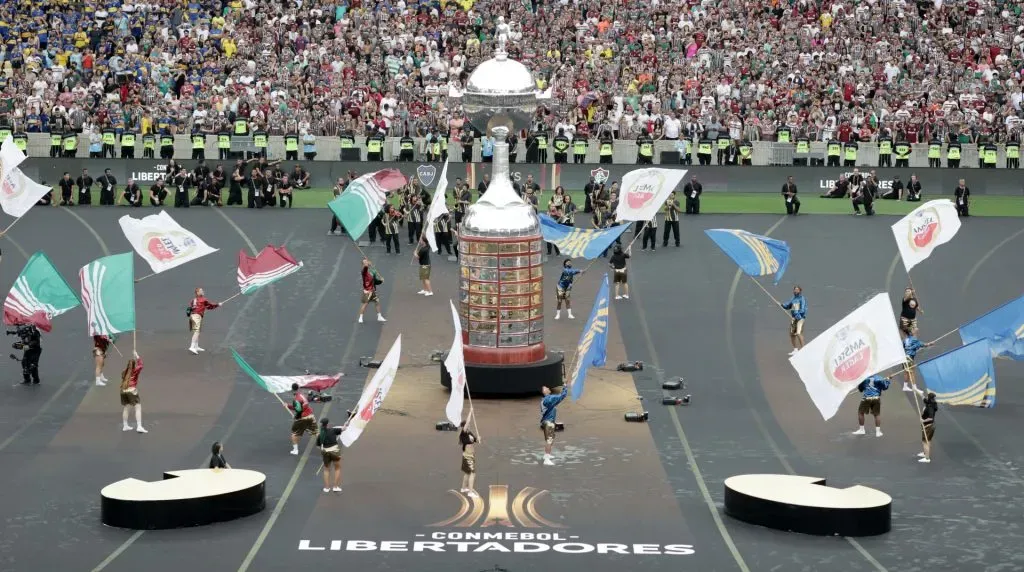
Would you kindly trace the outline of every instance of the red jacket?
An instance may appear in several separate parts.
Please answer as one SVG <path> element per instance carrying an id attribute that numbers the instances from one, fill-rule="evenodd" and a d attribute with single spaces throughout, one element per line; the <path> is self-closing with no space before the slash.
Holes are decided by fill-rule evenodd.
<path id="1" fill-rule="evenodd" d="M 107 336 L 99 335 L 93 335 L 94 344 L 94 348 L 98 349 L 105 353 L 110 345 L 111 340 Z"/>
<path id="2" fill-rule="evenodd" d="M 300 419 L 315 415 L 305 395 L 304 395 L 299 391 L 293 395 L 292 410 L 295 419 Z"/>
<path id="3" fill-rule="evenodd" d="M 136 362 L 135 368 L 129 373 L 129 378 L 127 383 L 122 382 L 122 391 L 136 388 L 143 368 L 143 361 L 140 357 Z"/>
<path id="4" fill-rule="evenodd" d="M 364 291 L 371 291 L 375 290 L 376 286 L 374 282 L 374 276 L 372 272 L 367 267 L 363 267 L 361 272 L 362 282 L 362 286 Z"/>
<path id="5" fill-rule="evenodd" d="M 195 297 L 191 304 L 192 313 L 200 316 L 204 316 L 206 310 L 218 308 L 219 304 L 210 302 L 203 296 Z"/>

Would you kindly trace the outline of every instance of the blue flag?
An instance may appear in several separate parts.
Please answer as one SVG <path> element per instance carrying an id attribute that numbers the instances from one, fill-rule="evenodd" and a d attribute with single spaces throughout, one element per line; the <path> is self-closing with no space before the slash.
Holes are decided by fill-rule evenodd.
<path id="1" fill-rule="evenodd" d="M 790 248 L 785 242 L 737 229 L 709 229 L 704 232 L 747 274 L 751 276 L 762 276 L 775 273 L 774 284 L 778 284 L 788 266 L 790 255 Z"/>
<path id="2" fill-rule="evenodd" d="M 547 215 L 543 213 L 539 215 L 541 222 L 541 229 L 544 240 L 557 246 L 562 255 L 572 258 L 581 257 L 590 260 L 597 258 L 627 229 L 629 225 L 621 225 L 605 229 L 580 229 L 559 224 Z"/>
<path id="3" fill-rule="evenodd" d="M 959 331 L 963 344 L 969 344 L 978 340 L 985 339 L 989 340 L 993 356 L 1006 358 L 1024 362 L 1024 296 L 1021 296 L 960 327 Z"/>
<path id="4" fill-rule="evenodd" d="M 917 366 L 928 390 L 935 393 L 937 401 L 951 405 L 970 405 L 989 408 L 994 407 L 996 391 L 994 369 L 988 341 L 982 339 L 948 352 L 922 363 Z"/>
<path id="5" fill-rule="evenodd" d="M 578 400 L 583 392 L 587 369 L 592 366 L 599 367 L 605 365 L 607 356 L 607 333 L 609 322 L 609 286 L 608 275 L 605 274 L 600 288 L 597 294 L 591 314 L 586 324 L 577 347 L 575 364 L 570 376 L 571 382 L 571 394 L 573 402 Z"/>

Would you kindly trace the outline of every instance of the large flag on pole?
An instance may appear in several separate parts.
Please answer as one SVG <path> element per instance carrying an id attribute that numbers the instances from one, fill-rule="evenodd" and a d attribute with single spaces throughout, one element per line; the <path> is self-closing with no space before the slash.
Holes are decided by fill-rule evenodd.
<path id="1" fill-rule="evenodd" d="M 609 324 L 609 286 L 608 275 L 605 274 L 594 303 L 591 314 L 584 328 L 576 350 L 576 356 L 570 378 L 571 397 L 573 401 L 577 401 L 582 395 L 588 367 L 600 367 L 605 365 L 607 356 L 607 332 Z"/>
<path id="2" fill-rule="evenodd" d="M 969 405 L 989 408 L 994 407 L 996 391 L 994 367 L 987 340 L 979 340 L 955 349 L 917 365 L 918 369 L 928 390 L 935 393 L 937 401 L 951 405 Z"/>
<path id="3" fill-rule="evenodd" d="M 448 160 L 446 159 L 439 178 L 438 183 L 431 201 L 424 225 L 424 233 L 432 252 L 437 252 L 438 248 L 433 230 L 433 224 L 439 217 L 448 212 L 446 201 L 446 193 L 448 185 L 447 173 L 448 165 Z"/>
<path id="4" fill-rule="evenodd" d="M 195 234 L 179 225 L 165 210 L 158 214 L 147 216 L 140 220 L 125 215 L 118 220 L 125 236 L 134 249 L 149 265 L 154 273 L 160 273 L 217 251 L 217 249 L 209 246 Z"/>
<path id="5" fill-rule="evenodd" d="M 4 324 L 8 325 L 31 324 L 48 333 L 52 330 L 52 319 L 80 305 L 81 301 L 43 252 L 37 252 L 31 256 L 14 283 L 4 302 L 3 315 Z"/>
<path id="6" fill-rule="evenodd" d="M 87 313 L 89 325 L 89 335 L 97 335 L 112 336 L 116 334 L 135 330 L 135 308 L 133 258 L 131 252 L 101 258 L 81 268 L 80 273 L 82 301 Z"/>
<path id="7" fill-rule="evenodd" d="M 965 345 L 983 339 L 987 339 L 991 348 L 993 356 L 1017 360 L 1024 360 L 1024 296 L 1021 296 L 959 327 L 959 335 Z"/>
<path id="8" fill-rule="evenodd" d="M 316 391 L 323 391 L 332 387 L 338 383 L 343 374 L 327 375 L 271 376 L 260 375 L 232 348 L 232 354 L 238 366 L 258 384 L 267 391 L 275 394 L 291 391 L 292 384 L 298 384 L 300 388 Z"/>
<path id="9" fill-rule="evenodd" d="M 678 169 L 646 168 L 631 171 L 623 176 L 619 203 L 615 214 L 618 221 L 647 221 L 653 218 L 662 207 L 671 193 L 683 179 L 687 171 Z"/>
<path id="10" fill-rule="evenodd" d="M 388 193 L 399 189 L 407 183 L 406 177 L 396 169 L 386 169 L 364 175 L 352 181 L 341 195 L 328 203 L 328 206 L 344 227 L 352 240 L 358 240 L 386 202 Z"/>
<path id="11" fill-rule="evenodd" d="M 542 213 L 539 215 L 541 222 L 541 229 L 544 240 L 557 246 L 562 255 L 574 258 L 581 257 L 590 260 L 597 258 L 620 236 L 627 230 L 629 225 L 620 225 L 604 229 L 581 229 L 559 224 L 546 214 Z"/>
<path id="12" fill-rule="evenodd" d="M 399 365 L 401 350 L 401 335 L 399 335 L 374 375 L 363 391 L 355 410 L 355 413 L 349 421 L 346 429 L 341 436 L 341 440 L 345 447 L 351 446 L 360 436 L 375 414 L 380 408 L 396 376 Z"/>
<path id="13" fill-rule="evenodd" d="M 20 168 L 13 168 L 0 182 L 0 207 L 4 212 L 13 217 L 19 218 L 28 212 L 45 195 L 52 190 L 49 186 L 38 184 L 23 173 Z"/>
<path id="14" fill-rule="evenodd" d="M 450 301 L 455 333 L 454 340 L 447 356 L 443 362 L 450 375 L 451 381 L 451 392 L 445 411 L 448 421 L 457 426 L 461 423 L 465 399 L 466 377 L 460 317 L 454 303 Z"/>
<path id="15" fill-rule="evenodd" d="M 0 145 L 0 181 L 4 180 L 26 159 L 26 155 L 15 145 L 13 137 L 9 135 Z"/>
<path id="16" fill-rule="evenodd" d="M 886 294 L 878 294 L 810 342 L 790 358 L 790 362 L 803 382 L 812 400 L 826 421 L 835 415 L 846 395 L 855 389 L 861 381 L 890 367 L 904 363 L 906 359 L 892 307 Z"/>
<path id="17" fill-rule="evenodd" d="M 774 273 L 774 284 L 778 284 L 787 268 L 790 257 L 790 248 L 786 242 L 755 234 L 740 229 L 707 229 L 704 233 L 749 276 L 762 276 Z"/>
<path id="18" fill-rule="evenodd" d="M 304 264 L 300 261 L 296 261 L 287 251 L 284 246 L 278 247 L 268 245 L 255 257 L 248 256 L 244 250 L 240 251 L 237 275 L 239 287 L 243 294 L 249 294 L 262 287 L 270 284 L 298 271 Z"/>
<path id="19" fill-rule="evenodd" d="M 954 203 L 946 198 L 928 202 L 914 210 L 891 227 L 902 259 L 907 272 L 930 256 L 935 248 L 950 241 L 957 233 L 961 225 Z"/>

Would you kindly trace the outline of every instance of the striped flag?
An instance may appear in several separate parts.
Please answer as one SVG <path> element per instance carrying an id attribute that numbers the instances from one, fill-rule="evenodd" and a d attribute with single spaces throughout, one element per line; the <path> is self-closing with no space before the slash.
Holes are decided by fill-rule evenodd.
<path id="1" fill-rule="evenodd" d="M 240 289 L 243 294 L 249 294 L 262 287 L 270 284 L 298 271 L 303 265 L 301 261 L 296 261 L 283 246 L 279 247 L 268 245 L 255 257 L 248 256 L 244 250 L 240 251 L 237 278 Z"/>
<path id="2" fill-rule="evenodd" d="M 358 240 L 387 201 L 387 193 L 397 190 L 407 183 L 406 177 L 396 169 L 386 169 L 359 177 L 351 182 L 340 196 L 328 203 L 330 209 L 342 224 L 353 240 Z"/>
<path id="3" fill-rule="evenodd" d="M 297 383 L 300 388 L 316 391 L 323 391 L 332 387 L 338 383 L 343 374 L 329 375 L 271 376 L 260 375 L 233 349 L 232 354 L 239 367 L 259 385 L 269 392 L 277 394 L 291 391 L 292 383 Z"/>
<path id="4" fill-rule="evenodd" d="M 27 263 L 17 278 L 11 290 L 6 297 L 3 310 L 3 320 L 6 325 L 31 324 L 48 333 L 52 330 L 52 319 L 80 305 L 78 297 L 43 252 L 37 252 L 30 257 Z"/>
<path id="5" fill-rule="evenodd" d="M 788 266 L 790 257 L 790 248 L 786 242 L 738 229 L 708 229 L 704 231 L 708 237 L 748 275 L 753 277 L 774 274 L 774 284 L 778 284 Z"/>
<path id="6" fill-rule="evenodd" d="M 89 335 L 99 335 L 112 336 L 118 333 L 135 330 L 135 306 L 133 256 L 131 252 L 98 259 L 80 269 L 82 301 L 87 313 L 89 325 Z"/>

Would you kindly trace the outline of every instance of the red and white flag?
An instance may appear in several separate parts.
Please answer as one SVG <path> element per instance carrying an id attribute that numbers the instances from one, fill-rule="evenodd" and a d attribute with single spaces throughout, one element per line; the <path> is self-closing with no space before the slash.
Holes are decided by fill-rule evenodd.
<path id="1" fill-rule="evenodd" d="M 445 409 L 447 420 L 457 426 L 461 423 L 465 399 L 466 383 L 466 377 L 460 317 L 454 304 L 450 301 L 455 333 L 454 341 L 448 354 L 444 361 L 444 365 L 450 374 L 451 382 L 451 393 Z"/>
<path id="2" fill-rule="evenodd" d="M 380 409 L 395 378 L 399 365 L 401 350 L 401 335 L 399 335 L 374 375 L 363 391 L 354 413 L 349 421 L 346 428 L 341 435 L 341 440 L 345 447 L 350 447 L 360 436 L 377 411 Z"/>
<path id="3" fill-rule="evenodd" d="M 15 145 L 13 137 L 9 136 L 0 145 L 0 181 L 4 180 L 26 159 L 26 155 Z"/>
<path id="4" fill-rule="evenodd" d="M 616 212 L 616 219 L 620 221 L 649 221 L 655 217 L 671 193 L 679 184 L 686 174 L 687 170 L 656 168 L 644 168 L 631 171 L 623 176 L 618 205 Z"/>
<path id="5" fill-rule="evenodd" d="M 928 202 L 914 210 L 891 227 L 907 272 L 930 256 L 935 248 L 952 240 L 962 226 L 954 203 L 946 198 Z"/>
<path id="6" fill-rule="evenodd" d="M 51 187 L 37 183 L 24 174 L 21 169 L 16 167 L 10 170 L 0 181 L 0 207 L 4 212 L 13 217 L 19 218 L 28 212 L 45 195 L 51 191 Z"/>
<path id="7" fill-rule="evenodd" d="M 237 278 L 240 289 L 243 294 L 248 294 L 298 271 L 303 265 L 301 261 L 296 261 L 287 251 L 284 246 L 278 247 L 268 245 L 255 257 L 248 256 L 243 249 L 239 254 Z"/>

